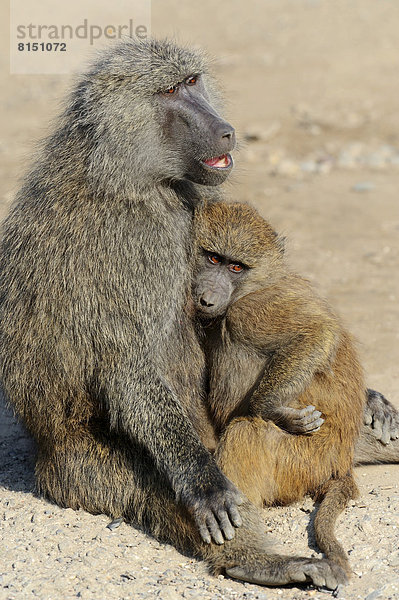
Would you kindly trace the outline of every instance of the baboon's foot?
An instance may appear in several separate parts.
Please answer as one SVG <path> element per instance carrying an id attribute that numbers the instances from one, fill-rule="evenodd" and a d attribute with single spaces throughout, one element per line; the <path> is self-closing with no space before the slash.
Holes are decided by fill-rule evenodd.
<path id="1" fill-rule="evenodd" d="M 399 412 L 380 392 L 367 388 L 366 393 L 367 401 L 364 413 L 364 423 L 369 426 L 375 437 L 384 445 L 388 444 L 391 440 L 395 440 L 399 438 Z"/>
<path id="2" fill-rule="evenodd" d="M 381 440 L 377 438 L 371 427 L 367 425 L 363 425 L 361 432 L 355 447 L 354 462 L 355 466 L 363 464 L 399 463 L 399 439 L 390 439 L 388 443 L 384 444 Z"/>
<path id="3" fill-rule="evenodd" d="M 325 559 L 297 558 L 277 557 L 268 557 L 268 562 L 263 569 L 256 568 L 251 569 L 250 565 L 246 566 L 237 566 L 226 569 L 226 574 L 233 578 L 242 580 L 259 585 L 278 586 L 288 584 L 309 582 L 318 587 L 325 587 L 331 590 L 335 590 L 340 585 L 346 584 L 348 580 L 345 573 L 341 567 Z"/>

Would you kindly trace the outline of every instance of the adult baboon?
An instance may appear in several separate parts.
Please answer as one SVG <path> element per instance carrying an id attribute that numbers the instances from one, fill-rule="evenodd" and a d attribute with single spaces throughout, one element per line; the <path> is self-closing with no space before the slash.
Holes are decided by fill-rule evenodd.
<path id="1" fill-rule="evenodd" d="M 205 197 L 218 198 L 214 187 L 224 181 L 232 168 L 230 152 L 234 146 L 234 129 L 216 113 L 217 96 L 203 56 L 168 42 L 129 40 L 105 52 L 75 86 L 56 131 L 46 142 L 34 168 L 27 177 L 2 231 L 0 266 L 0 370 L 6 395 L 38 443 L 36 478 L 38 491 L 58 504 L 123 518 L 140 525 L 159 538 L 205 558 L 216 573 L 239 565 L 261 582 L 276 584 L 308 580 L 334 588 L 344 575 L 327 561 L 271 555 L 256 508 L 246 501 L 237 512 L 243 497 L 221 471 L 211 453 L 217 442 L 212 424 L 203 403 L 204 359 L 193 323 L 193 308 L 190 300 L 193 209 Z"/>
<path id="2" fill-rule="evenodd" d="M 323 499 L 315 521 L 316 541 L 326 555 L 350 573 L 347 555 L 333 535 L 334 522 L 349 500 L 357 496 L 357 488 L 353 478 L 354 449 L 363 420 L 365 400 L 363 374 L 350 336 L 326 302 L 317 296 L 307 281 L 289 270 L 285 262 L 283 243 L 271 226 L 251 207 L 245 204 L 214 203 L 196 210 L 197 258 L 193 283 L 193 296 L 197 311 L 204 325 L 204 344 L 209 373 L 208 401 L 213 420 L 221 437 L 216 453 L 218 462 L 227 476 L 257 505 L 289 504 L 308 494 Z"/>

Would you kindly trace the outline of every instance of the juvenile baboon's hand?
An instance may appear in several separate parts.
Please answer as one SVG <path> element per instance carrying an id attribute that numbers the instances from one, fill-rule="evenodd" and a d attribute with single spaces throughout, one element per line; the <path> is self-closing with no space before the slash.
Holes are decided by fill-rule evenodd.
<path id="1" fill-rule="evenodd" d="M 391 439 L 393 440 L 399 438 L 399 411 L 380 393 L 374 390 L 366 389 L 367 401 L 364 414 L 364 423 L 370 426 L 375 436 L 381 443 L 385 445 L 389 443 Z"/>
<path id="2" fill-rule="evenodd" d="M 276 416 L 272 418 L 276 423 L 278 425 L 290 433 L 303 434 L 310 434 L 318 431 L 324 422 L 324 420 L 321 416 L 321 412 L 317 410 L 314 406 L 310 405 L 302 409 L 297 409 L 289 407 L 279 407 L 276 411 Z"/>
<path id="3" fill-rule="evenodd" d="M 223 544 L 225 540 L 231 540 L 235 534 L 234 528 L 241 526 L 242 522 L 238 507 L 243 503 L 244 498 L 240 491 L 217 469 L 211 480 L 205 475 L 198 483 L 193 490 L 182 493 L 180 497 L 183 502 L 193 516 L 203 541 L 209 544 L 212 540 L 218 544 Z"/>

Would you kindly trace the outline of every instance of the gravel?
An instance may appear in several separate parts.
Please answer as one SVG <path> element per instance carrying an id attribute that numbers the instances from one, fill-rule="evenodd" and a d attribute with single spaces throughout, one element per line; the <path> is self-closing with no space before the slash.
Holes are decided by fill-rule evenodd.
<path id="1" fill-rule="evenodd" d="M 35 598 L 50 600 L 67 600 L 76 598 L 91 600 L 102 598 L 128 600 L 159 598 L 163 600 L 190 599 L 213 600 L 233 600 L 240 598 L 255 600 L 325 598 L 327 593 L 304 586 L 284 588 L 267 588 L 209 575 L 205 564 L 178 553 L 173 547 L 160 544 L 142 532 L 124 523 L 110 531 L 110 519 L 103 515 L 94 516 L 82 511 L 63 509 L 35 496 L 33 492 L 34 445 L 6 408 L 0 406 L 0 458 L 2 466 L 0 477 L 0 510 L 2 559 L 0 565 L 0 600 Z M 338 593 L 340 598 L 352 599 L 399 598 L 399 484 L 371 485 L 365 471 L 360 478 L 361 498 L 346 510 L 339 523 L 338 536 L 349 553 L 354 573 L 351 583 Z M 278 507 L 264 511 L 266 528 L 279 540 L 283 552 L 289 554 L 299 553 L 309 556 L 318 556 L 310 525 L 315 513 L 313 502 L 309 498 L 291 507 Z"/>
<path id="2" fill-rule="evenodd" d="M 290 154 L 283 148 L 278 146 L 278 136 L 279 130 L 273 122 L 269 129 L 274 135 L 270 136 L 269 130 L 263 130 L 249 129 L 244 135 L 245 145 L 243 151 L 243 158 L 250 163 L 262 161 L 269 175 L 286 177 L 296 179 L 301 179 L 311 175 L 325 175 L 336 169 L 353 170 L 365 169 L 374 172 L 398 171 L 399 167 L 399 148 L 390 144 L 374 145 L 365 145 L 357 140 L 344 145 L 331 143 L 321 147 L 300 158 Z M 354 191 L 364 191 L 362 188 Z"/>

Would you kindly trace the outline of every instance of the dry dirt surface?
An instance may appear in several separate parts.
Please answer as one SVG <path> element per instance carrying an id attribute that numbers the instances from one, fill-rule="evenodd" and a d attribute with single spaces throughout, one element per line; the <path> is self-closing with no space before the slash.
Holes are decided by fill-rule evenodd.
<path id="1" fill-rule="evenodd" d="M 287 237 L 292 265 L 315 283 L 320 291 L 329 298 L 358 339 L 368 384 L 383 392 L 399 407 L 398 379 L 399 293 L 398 261 L 399 249 L 399 95 L 398 62 L 399 3 L 395 0 L 247 0 L 186 2 L 153 0 L 152 7 L 152 34 L 167 35 L 204 48 L 215 58 L 214 68 L 225 90 L 227 116 L 236 127 L 240 140 L 235 173 L 226 188 L 230 197 L 250 201 Z M 62 509 L 36 497 L 33 492 L 34 446 L 6 408 L 0 408 L 0 599 L 151 599 L 286 599 L 327 598 L 323 591 L 294 586 L 283 589 L 269 589 L 209 575 L 204 564 L 184 556 L 125 524 L 110 532 L 107 517 Z M 350 584 L 340 592 L 340 598 L 373 600 L 399 598 L 399 465 L 359 468 L 356 473 L 362 496 L 347 509 L 339 522 L 338 535 L 350 555 L 354 573 Z M 1 14 L 3 26 L 1 62 L 0 218 L 6 214 L 33 148 L 32 142 L 43 136 L 71 80 L 66 76 L 8 76 L 7 34 L 8 15 L 2 3 Z M 316 555 L 309 526 L 315 509 L 309 499 L 293 507 L 264 510 L 266 528 L 280 539 L 286 552 Z"/>

